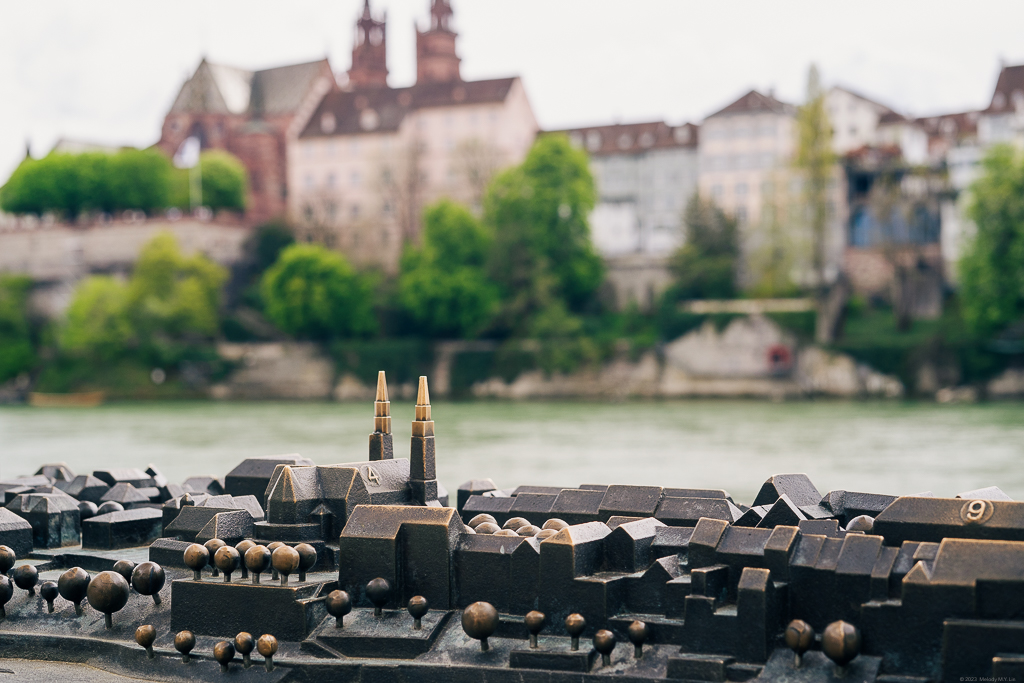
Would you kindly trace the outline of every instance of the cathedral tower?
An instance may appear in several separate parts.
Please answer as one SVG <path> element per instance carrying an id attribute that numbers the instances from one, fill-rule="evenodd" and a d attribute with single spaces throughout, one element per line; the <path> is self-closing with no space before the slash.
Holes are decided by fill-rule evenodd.
<path id="1" fill-rule="evenodd" d="M 365 0 L 362 14 L 356 25 L 356 35 L 352 53 L 352 64 L 348 73 L 349 83 L 352 88 L 377 87 L 386 87 L 388 71 L 386 64 L 386 14 L 379 20 L 373 18 L 370 11 L 369 0 Z"/>
<path id="2" fill-rule="evenodd" d="M 430 25 L 427 31 L 420 32 L 417 28 L 417 83 L 438 82 L 449 82 L 461 80 L 459 68 L 460 60 L 456 53 L 456 42 L 457 34 L 451 29 L 451 18 L 453 13 L 448 0 L 432 0 L 430 11 Z"/>

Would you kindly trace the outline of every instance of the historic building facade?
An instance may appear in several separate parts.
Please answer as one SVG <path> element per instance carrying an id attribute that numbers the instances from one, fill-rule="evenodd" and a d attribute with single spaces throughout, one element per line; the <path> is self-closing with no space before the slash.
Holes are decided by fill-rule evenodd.
<path id="1" fill-rule="evenodd" d="M 422 207 L 444 196 L 479 208 L 486 183 L 498 169 L 522 161 L 537 135 L 538 125 L 521 80 L 517 77 L 472 81 L 461 79 L 450 5 L 446 0 L 432 0 L 428 29 L 417 32 L 417 81 L 409 87 L 393 88 L 387 84 L 385 21 L 373 17 L 367 1 L 356 27 L 357 34 L 346 88 L 325 95 L 288 148 L 289 217 L 304 235 L 338 248 L 357 264 L 379 266 L 392 273 L 397 267 L 402 245 L 418 237 Z"/>
<path id="2" fill-rule="evenodd" d="M 182 87 L 164 121 L 158 147 L 172 156 L 187 137 L 196 136 L 204 149 L 223 149 L 239 157 L 248 172 L 249 192 L 246 221 L 253 224 L 284 216 L 288 191 L 286 149 L 289 140 L 294 139 L 316 105 L 327 93 L 337 91 L 338 86 L 327 59 L 257 71 L 252 71 L 211 63 L 204 59 Z"/>

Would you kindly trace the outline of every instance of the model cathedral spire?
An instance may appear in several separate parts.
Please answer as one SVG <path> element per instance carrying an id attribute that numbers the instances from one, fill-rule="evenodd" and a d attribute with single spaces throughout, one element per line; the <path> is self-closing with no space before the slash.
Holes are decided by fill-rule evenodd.
<path id="1" fill-rule="evenodd" d="M 436 475 L 436 466 L 434 432 L 434 424 L 431 415 L 427 377 L 420 376 L 414 418 L 412 422 L 412 431 L 410 457 L 410 485 L 413 503 L 423 505 L 438 505 L 438 485 Z"/>
<path id="2" fill-rule="evenodd" d="M 426 505 L 439 505 L 434 436 L 434 425 L 431 414 L 427 376 L 420 376 L 414 416 L 412 423 L 409 482 L 413 504 Z M 369 436 L 369 461 L 390 460 L 394 458 L 392 424 L 385 372 L 379 371 L 374 408 L 374 430 Z"/>
<path id="3" fill-rule="evenodd" d="M 374 430 L 369 437 L 369 461 L 389 460 L 394 458 L 393 445 L 392 424 L 385 372 L 379 370 L 374 408 Z"/>

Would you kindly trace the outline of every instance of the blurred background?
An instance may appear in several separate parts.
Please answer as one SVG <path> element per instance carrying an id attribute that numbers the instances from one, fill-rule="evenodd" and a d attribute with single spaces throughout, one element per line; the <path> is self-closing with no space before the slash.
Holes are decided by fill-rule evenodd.
<path id="1" fill-rule="evenodd" d="M 4 7 L 0 15 L 0 399 L 0 482 L 60 459 L 77 471 L 154 463 L 173 479 L 223 474 L 245 457 L 297 451 L 321 464 L 363 459 L 378 369 L 387 371 L 401 458 L 417 377 L 427 374 L 435 407 L 440 477 L 451 491 L 464 479 L 491 476 L 500 487 L 524 484 L 638 483 L 723 488 L 744 500 L 773 472 L 808 471 L 819 487 L 949 495 L 992 484 L 1024 497 L 1024 318 L 1024 56 L 1020 3 L 987 2 L 979 12 L 921 2 L 856 4 L 636 1 L 301 0 L 293 3 L 183 2 L 170 9 L 125 2 Z"/>

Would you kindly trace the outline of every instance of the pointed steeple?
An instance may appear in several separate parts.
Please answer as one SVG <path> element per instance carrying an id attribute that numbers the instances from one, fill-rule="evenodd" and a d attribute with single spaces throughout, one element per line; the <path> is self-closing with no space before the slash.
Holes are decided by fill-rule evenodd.
<path id="1" fill-rule="evenodd" d="M 429 403 L 429 394 L 426 376 L 420 376 L 412 430 L 410 457 L 410 485 L 413 502 L 422 505 L 438 505 L 438 485 L 436 477 L 436 464 L 434 430 L 434 423 L 431 417 L 431 407 Z"/>
<path id="2" fill-rule="evenodd" d="M 417 29 L 417 83 L 432 82 L 447 82 L 460 81 L 460 60 L 456 51 L 456 41 L 457 35 L 450 25 L 453 13 L 448 0 L 432 0 L 430 10 L 430 28 L 422 32 Z"/>
<path id="3" fill-rule="evenodd" d="M 389 459 L 393 459 L 393 447 L 392 424 L 385 372 L 379 370 L 374 407 L 374 432 L 369 435 L 369 460 L 373 461 Z"/>
<path id="4" fill-rule="evenodd" d="M 372 16 L 369 0 L 365 0 L 361 17 L 356 21 L 356 34 L 352 54 L 352 64 L 348 74 L 350 87 L 355 88 L 386 87 L 388 71 L 386 64 L 386 14 L 380 19 L 376 19 Z"/>

